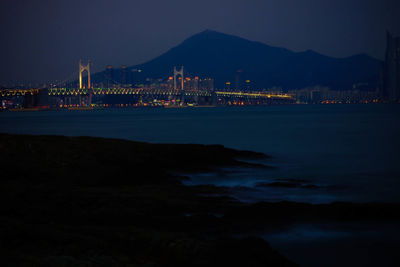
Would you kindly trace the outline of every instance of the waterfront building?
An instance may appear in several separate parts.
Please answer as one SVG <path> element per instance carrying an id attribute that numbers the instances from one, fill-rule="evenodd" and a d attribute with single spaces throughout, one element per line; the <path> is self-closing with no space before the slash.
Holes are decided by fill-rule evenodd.
<path id="1" fill-rule="evenodd" d="M 122 65 L 121 67 L 120 74 L 120 83 L 121 83 L 123 87 L 127 87 L 127 84 L 131 82 L 128 81 L 128 72 L 127 67 L 126 65 Z"/>
<path id="2" fill-rule="evenodd" d="M 243 72 L 242 70 L 237 70 L 235 77 L 235 90 L 238 91 L 242 90 L 242 86 Z"/>
<path id="3" fill-rule="evenodd" d="M 387 31 L 387 40 L 385 60 L 383 68 L 382 94 L 383 98 L 391 102 L 400 102 L 400 37 L 394 37 Z"/>
<path id="4" fill-rule="evenodd" d="M 113 66 L 112 65 L 108 65 L 106 68 L 105 73 L 104 71 L 104 75 L 105 87 L 107 87 L 108 88 L 112 86 L 113 82 L 114 74 Z"/>
<path id="5" fill-rule="evenodd" d="M 205 90 L 212 91 L 214 90 L 214 79 L 210 78 L 204 78 L 199 81 L 199 87 L 201 90 Z"/>

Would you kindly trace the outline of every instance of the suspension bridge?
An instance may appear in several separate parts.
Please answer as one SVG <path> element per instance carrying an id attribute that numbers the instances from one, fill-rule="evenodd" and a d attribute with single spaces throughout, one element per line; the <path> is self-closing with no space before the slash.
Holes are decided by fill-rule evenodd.
<path id="1" fill-rule="evenodd" d="M 99 88 L 93 87 L 90 80 L 90 62 L 84 66 L 80 60 L 79 65 L 79 88 L 72 88 L 52 86 L 48 88 L 27 88 L 0 89 L 0 100 L 8 99 L 23 98 L 22 102 L 24 107 L 46 106 L 51 107 L 88 106 L 93 106 L 97 103 L 103 103 L 113 105 L 143 103 L 151 103 L 157 101 L 162 101 L 166 103 L 185 105 L 189 103 L 196 105 L 245 105 L 293 103 L 295 101 L 292 96 L 285 94 L 274 94 L 262 92 L 236 91 L 193 89 L 184 89 L 184 71 L 183 66 L 179 71 L 174 67 L 173 87 L 169 88 L 127 88 L 121 87 Z M 87 71 L 87 86 L 83 85 L 83 73 Z M 178 75 L 180 78 L 179 87 L 177 81 Z"/>

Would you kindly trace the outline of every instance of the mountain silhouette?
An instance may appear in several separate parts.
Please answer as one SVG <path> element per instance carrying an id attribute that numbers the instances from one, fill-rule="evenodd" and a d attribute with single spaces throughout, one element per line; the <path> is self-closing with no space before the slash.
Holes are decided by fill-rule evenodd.
<path id="1" fill-rule="evenodd" d="M 286 89 L 297 89 L 309 86 L 328 86 L 333 89 L 350 89 L 355 84 L 368 84 L 368 87 L 373 88 L 377 86 L 381 61 L 364 54 L 343 58 L 335 58 L 323 55 L 310 50 L 302 52 L 294 52 L 284 48 L 274 47 L 258 42 L 251 41 L 238 37 L 213 31 L 207 30 L 190 37 L 177 46 L 156 58 L 145 63 L 129 67 L 125 70 L 131 71 L 139 68 L 142 72 L 134 74 L 134 82 L 140 82 L 148 78 L 165 78 L 172 75 L 173 66 L 184 66 L 186 75 L 214 78 L 216 88 L 223 88 L 226 82 L 237 83 L 237 79 L 244 80 L 250 80 L 252 87 L 259 89 L 277 86 Z M 117 82 L 121 75 L 121 69 L 113 69 L 113 76 Z M 96 82 L 103 81 L 105 72 L 96 74 Z"/>

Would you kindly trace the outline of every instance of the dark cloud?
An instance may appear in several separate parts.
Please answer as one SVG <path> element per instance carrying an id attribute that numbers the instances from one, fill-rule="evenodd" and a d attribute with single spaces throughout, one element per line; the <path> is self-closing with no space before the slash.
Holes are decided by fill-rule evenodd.
<path id="1" fill-rule="evenodd" d="M 400 36 L 400 1 L 356 0 L 234 0 L 205 0 L 199 1 L 179 0 L 56 0 L 3 0 L 0 2 L 1 58 L 0 81 L 15 80 L 65 79 L 74 74 L 78 58 L 92 59 L 96 70 L 102 70 L 108 63 L 116 66 L 141 63 L 162 53 L 191 35 L 206 29 L 211 29 L 266 43 L 271 45 L 285 47 L 295 51 L 310 49 L 332 56 L 341 57 L 359 53 L 367 53 L 378 58 L 383 58 L 385 43 L 385 30 L 389 30 Z"/>

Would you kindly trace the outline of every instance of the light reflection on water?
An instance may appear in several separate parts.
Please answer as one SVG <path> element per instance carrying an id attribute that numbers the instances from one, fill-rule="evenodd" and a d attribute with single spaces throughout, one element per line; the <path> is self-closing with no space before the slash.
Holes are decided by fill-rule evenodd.
<path id="1" fill-rule="evenodd" d="M 277 178 L 280 176 L 272 176 L 267 172 L 273 172 L 273 170 L 268 170 L 242 168 L 224 169 L 218 172 L 211 173 L 189 174 L 184 174 L 191 179 L 183 181 L 186 186 L 208 184 L 219 186 L 226 187 L 228 192 L 229 196 L 233 197 L 242 202 L 251 202 L 265 201 L 269 202 L 290 201 L 313 203 L 329 203 L 345 199 L 342 188 L 335 187 L 331 185 L 313 182 L 312 180 L 293 179 Z M 267 186 L 275 183 L 282 183 L 284 186 Z M 284 185 L 289 184 L 289 187 Z"/>

